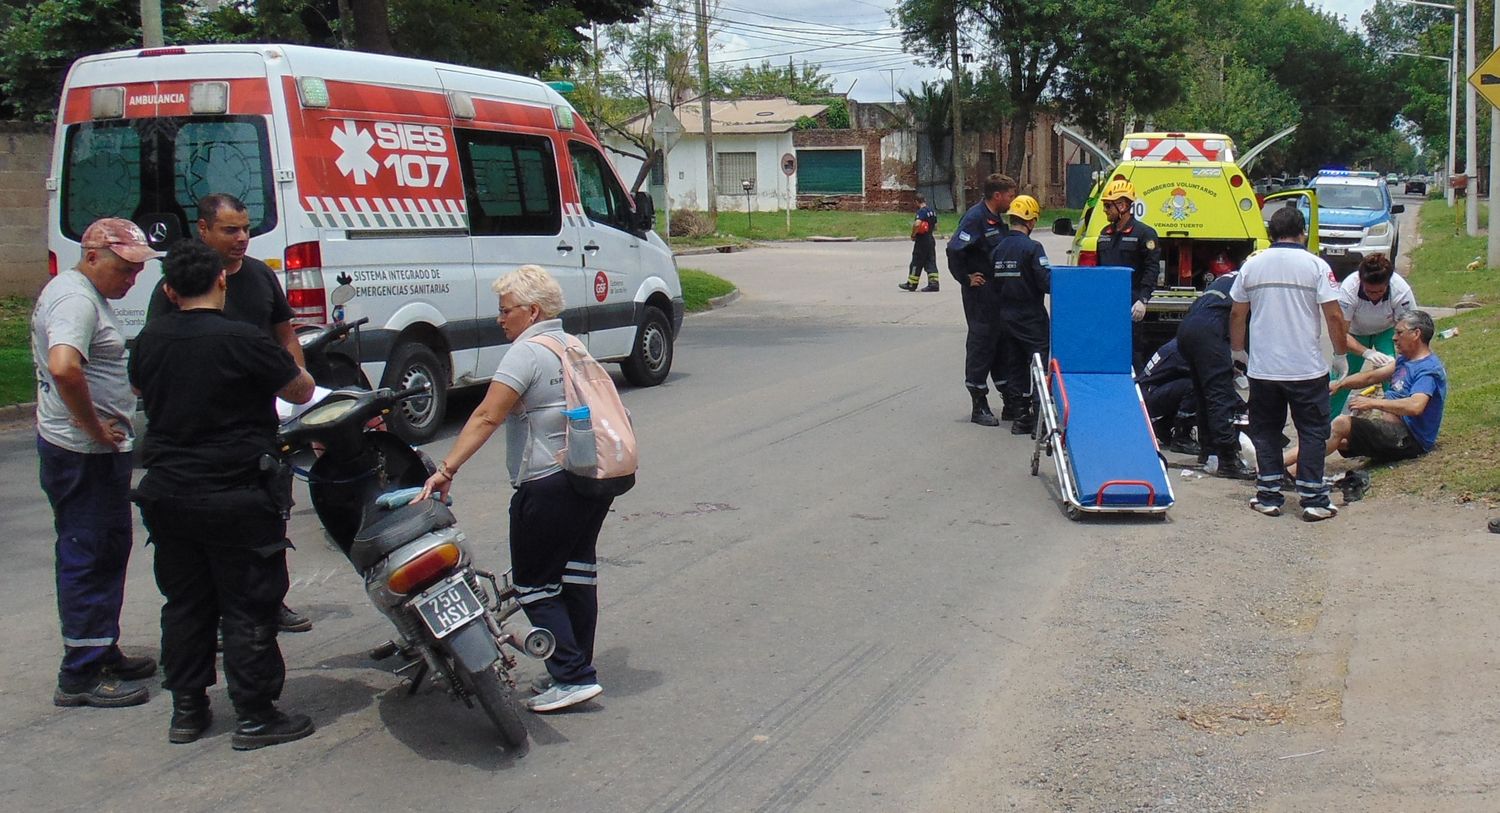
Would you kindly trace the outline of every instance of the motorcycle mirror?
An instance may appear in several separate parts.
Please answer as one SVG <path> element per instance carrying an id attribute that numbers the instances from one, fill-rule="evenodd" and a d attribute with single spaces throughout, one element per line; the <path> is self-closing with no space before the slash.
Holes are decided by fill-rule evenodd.
<path id="1" fill-rule="evenodd" d="M 346 284 L 338 286 L 331 291 L 329 297 L 330 303 L 335 306 L 340 306 L 346 304 L 356 296 L 357 292 L 353 285 Z"/>

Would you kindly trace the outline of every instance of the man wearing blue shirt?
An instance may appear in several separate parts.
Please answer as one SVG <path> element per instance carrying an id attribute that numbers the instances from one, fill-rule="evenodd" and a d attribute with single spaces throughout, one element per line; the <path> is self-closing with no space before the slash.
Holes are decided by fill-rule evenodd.
<path id="1" fill-rule="evenodd" d="M 921 273 L 925 270 L 928 280 L 927 286 L 921 292 L 939 292 L 939 280 L 934 236 L 938 221 L 938 216 L 935 210 L 928 205 L 924 196 L 919 194 L 915 198 L 919 207 L 916 213 L 911 234 L 913 248 L 907 281 L 897 287 L 905 291 L 916 292 Z"/>
<path id="2" fill-rule="evenodd" d="M 1335 418 L 1326 448 L 1327 456 L 1338 450 L 1344 457 L 1366 456 L 1383 462 L 1415 458 L 1432 450 L 1436 443 L 1446 401 L 1447 379 L 1445 367 L 1429 346 L 1435 330 L 1432 318 L 1425 311 L 1409 311 L 1398 318 L 1394 330 L 1396 359 L 1391 363 L 1375 369 L 1353 374 L 1331 383 L 1330 392 L 1353 391 L 1389 382 L 1388 392 L 1384 398 L 1355 395 L 1348 401 L 1352 414 Z M 1289 472 L 1294 471 L 1297 449 L 1290 449 L 1285 459 Z"/>
<path id="3" fill-rule="evenodd" d="M 993 414 L 987 400 L 990 381 L 994 381 L 997 391 L 1004 392 L 1005 370 L 1004 337 L 998 326 L 999 317 L 994 286 L 985 287 L 993 272 L 992 250 L 1009 231 L 1004 221 L 1006 212 L 1017 194 L 1017 183 L 1003 174 L 992 174 L 986 178 L 982 186 L 983 199 L 965 213 L 946 248 L 950 273 L 959 284 L 967 326 L 965 362 L 965 383 L 971 397 L 972 408 L 971 421 L 984 426 L 998 426 L 1002 419 L 1013 421 L 1016 404 L 1005 403 L 1000 419 Z"/>

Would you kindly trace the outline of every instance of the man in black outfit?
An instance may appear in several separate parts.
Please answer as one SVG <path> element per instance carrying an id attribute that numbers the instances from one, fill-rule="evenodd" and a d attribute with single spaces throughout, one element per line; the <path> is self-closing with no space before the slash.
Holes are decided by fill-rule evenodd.
<path id="1" fill-rule="evenodd" d="M 291 321 L 293 313 L 274 272 L 263 262 L 246 255 L 251 231 L 249 214 L 244 203 L 228 194 L 210 194 L 198 201 L 198 238 L 218 253 L 228 278 L 228 288 L 223 313 L 227 318 L 257 327 L 288 352 L 299 367 L 305 367 L 305 361 Z M 177 306 L 169 295 L 163 279 L 153 292 L 148 308 L 148 320 L 176 310 Z M 302 632 L 311 630 L 313 625 L 309 618 L 283 605 L 277 622 L 282 632 Z"/>
<path id="2" fill-rule="evenodd" d="M 999 328 L 1008 347 L 1004 360 L 1006 365 L 1004 402 L 1015 410 L 1011 434 L 1031 434 L 1035 427 L 1035 413 L 1029 368 L 1033 355 L 1040 355 L 1044 363 L 1048 360 L 1050 341 L 1050 318 L 1045 306 L 1045 298 L 1050 292 L 1050 264 L 1043 247 L 1030 236 L 1040 215 L 1039 203 L 1030 195 L 1020 195 L 1015 198 L 1008 209 L 1011 229 L 993 251 L 993 284 L 998 300 Z"/>
<path id="3" fill-rule="evenodd" d="M 1155 288 L 1160 271 L 1161 249 L 1157 233 L 1151 226 L 1135 218 L 1133 208 L 1138 193 L 1128 180 L 1119 179 L 1111 182 L 1102 195 L 1104 211 L 1109 221 L 1100 234 L 1096 248 L 1097 261 L 1100 266 L 1121 266 L 1133 269 L 1130 310 L 1133 326 L 1133 364 L 1136 371 L 1141 369 L 1146 359 L 1144 341 L 1140 325 L 1146 314 L 1146 307 Z"/>
<path id="4" fill-rule="evenodd" d="M 998 327 L 999 317 L 993 290 L 986 292 L 984 288 L 993 271 L 992 251 L 1009 230 L 1004 221 L 1006 212 L 1017 193 L 1017 182 L 1002 174 L 992 174 L 986 178 L 982 188 L 984 198 L 965 213 L 946 247 L 950 275 L 959 283 L 967 326 L 965 362 L 965 384 L 971 396 L 972 409 L 971 421 L 984 426 L 998 426 L 1001 419 L 1013 419 L 1011 412 L 1017 405 L 1003 404 L 1001 418 L 996 418 L 987 401 L 990 379 L 994 380 L 997 390 L 1003 390 L 1005 376 L 1002 337 Z"/>
<path id="5" fill-rule="evenodd" d="M 262 457 L 273 449 L 278 425 L 274 398 L 305 404 L 314 390 L 311 376 L 261 331 L 223 314 L 228 278 L 218 254 L 202 242 L 180 241 L 163 262 L 164 281 L 179 309 L 150 320 L 140 334 L 128 365 L 130 383 L 142 396 L 149 425 L 142 454 L 146 472 L 134 494 L 155 551 L 155 577 L 166 602 L 162 610 L 164 687 L 174 694 L 168 741 L 181 744 L 199 739 L 212 721 L 205 689 L 215 683 L 215 628 L 223 628 L 225 675 L 239 721 L 231 743 L 239 751 L 301 739 L 314 731 L 306 715 L 285 715 L 275 707 L 286 671 L 277 642 L 277 616 L 288 586 L 285 485 L 263 472 Z"/>
<path id="6" fill-rule="evenodd" d="M 1232 272 L 1216 279 L 1192 305 L 1179 326 L 1176 341 L 1189 369 L 1197 402 L 1198 435 L 1201 459 L 1206 460 L 1208 455 L 1217 455 L 1219 462 L 1214 474 L 1229 479 L 1254 480 L 1255 472 L 1240 457 L 1239 433 L 1234 423 L 1236 413 L 1242 409 L 1244 403 L 1235 388 L 1232 356 L 1229 341 L 1229 320 L 1232 304 L 1230 292 L 1238 272 Z"/>

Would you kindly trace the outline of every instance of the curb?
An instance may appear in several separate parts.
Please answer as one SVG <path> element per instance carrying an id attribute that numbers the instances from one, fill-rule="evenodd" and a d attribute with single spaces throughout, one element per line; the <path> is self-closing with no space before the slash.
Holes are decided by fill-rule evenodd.
<path id="1" fill-rule="evenodd" d="M 36 404 L 31 402 L 0 407 L 0 431 L 10 431 L 19 430 L 34 423 Z"/>
<path id="2" fill-rule="evenodd" d="M 726 294 L 718 297 L 714 297 L 707 300 L 709 310 L 715 310 L 725 308 L 737 301 L 741 296 L 741 290 L 737 288 Z"/>
<path id="3" fill-rule="evenodd" d="M 693 256 L 720 253 L 732 253 L 744 250 L 752 246 L 739 244 L 725 244 L 717 246 L 710 246 L 686 249 L 672 252 L 674 257 L 683 256 Z"/>

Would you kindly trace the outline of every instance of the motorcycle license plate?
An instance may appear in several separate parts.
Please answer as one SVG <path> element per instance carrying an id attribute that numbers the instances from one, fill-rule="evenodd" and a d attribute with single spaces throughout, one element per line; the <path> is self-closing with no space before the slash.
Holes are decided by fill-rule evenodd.
<path id="1" fill-rule="evenodd" d="M 480 601 L 466 582 L 460 579 L 442 585 L 418 600 L 417 608 L 425 624 L 436 638 L 441 639 L 483 614 L 484 609 Z"/>

